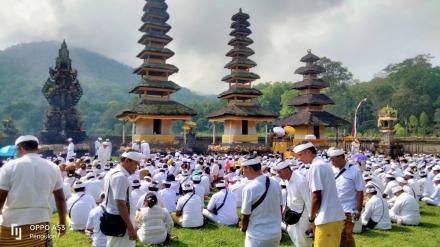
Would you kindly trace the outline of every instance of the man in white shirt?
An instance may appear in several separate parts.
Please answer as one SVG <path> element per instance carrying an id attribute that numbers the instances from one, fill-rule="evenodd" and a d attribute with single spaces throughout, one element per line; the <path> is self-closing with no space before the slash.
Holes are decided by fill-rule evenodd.
<path id="1" fill-rule="evenodd" d="M 131 198 L 132 202 L 137 203 L 142 196 L 146 194 L 147 193 L 140 189 L 140 187 L 141 185 L 139 180 L 138 179 L 134 179 L 131 183 L 132 189 L 131 194 Z"/>
<path id="2" fill-rule="evenodd" d="M 94 145 L 95 149 L 95 155 L 98 155 L 98 151 L 101 146 L 102 140 L 102 138 L 101 137 L 97 137 L 99 138 L 95 141 Z"/>
<path id="3" fill-rule="evenodd" d="M 382 197 L 380 192 L 373 183 L 369 183 L 366 187 L 366 192 L 369 197 L 369 199 L 365 205 L 364 211 L 361 217 L 364 231 L 366 229 L 372 229 L 387 230 L 391 229 L 391 220 L 390 220 L 388 204 Z"/>
<path id="4" fill-rule="evenodd" d="M 70 160 L 70 159 L 74 158 L 75 155 L 74 150 L 74 145 L 73 140 L 72 138 L 68 138 L 67 141 L 68 141 L 68 145 L 66 149 L 67 149 L 66 160 Z"/>
<path id="5" fill-rule="evenodd" d="M 126 224 L 127 228 L 126 234 L 122 237 L 107 236 L 107 247 L 134 247 L 137 239 L 137 234 L 134 227 L 135 223 L 135 209 L 129 204 L 134 204 L 130 198 L 130 183 L 128 177 L 135 172 L 142 157 L 142 153 L 130 151 L 131 152 L 126 152 L 121 155 L 121 164 L 114 169 L 108 172 L 105 178 L 105 185 L 104 185 L 106 196 L 106 211 L 111 214 L 120 215 Z M 130 203 L 126 201 L 130 199 Z"/>
<path id="6" fill-rule="evenodd" d="M 201 198 L 202 201 L 204 201 L 205 191 L 204 187 L 201 183 L 201 176 L 199 175 L 195 175 L 197 176 L 192 176 L 192 178 L 194 189 L 194 193 Z"/>
<path id="7" fill-rule="evenodd" d="M 148 158 L 150 155 L 150 148 L 149 143 L 145 142 L 147 141 L 142 141 L 140 146 L 141 150 L 141 152 L 144 156 Z"/>
<path id="8" fill-rule="evenodd" d="M 343 208 L 346 217 L 341 238 L 341 246 L 346 247 L 355 247 L 355 242 L 353 236 L 354 221 L 359 221 L 363 203 L 363 195 L 365 186 L 362 174 L 358 167 L 348 163 L 345 158 L 345 150 L 334 148 L 330 148 L 327 153 L 333 166 L 332 168 L 335 178 L 337 191 L 339 200 Z"/>
<path id="9" fill-rule="evenodd" d="M 194 188 L 192 182 L 187 182 L 182 184 L 182 188 L 184 195 L 178 199 L 176 208 L 176 212 L 172 214 L 172 216 L 174 223 L 179 225 L 185 228 L 191 228 L 200 227 L 204 224 L 202 211 L 203 209 L 203 201 L 198 196 L 193 193 Z"/>
<path id="10" fill-rule="evenodd" d="M 100 196 L 103 190 L 101 181 L 97 179 L 95 174 L 93 173 L 89 173 L 87 174 L 86 175 L 86 181 L 84 182 L 85 188 L 85 192 L 93 197 L 95 201 L 95 203 L 99 203 L 100 201 Z"/>
<path id="11" fill-rule="evenodd" d="M 314 145 L 309 142 L 304 142 L 294 147 L 293 151 L 298 155 L 299 159 L 305 164 L 311 164 L 308 175 L 309 188 L 312 194 L 311 211 L 309 217 L 309 222 L 314 223 L 315 227 L 314 233 L 315 237 L 314 242 L 314 247 L 339 247 L 340 245 L 342 232 L 344 225 L 345 215 L 341 204 L 338 197 L 332 166 L 317 156 L 317 151 Z"/>
<path id="12" fill-rule="evenodd" d="M 420 174 L 420 178 L 418 181 L 422 195 L 422 197 L 429 197 L 434 191 L 434 186 L 432 180 L 431 180 L 427 178 L 427 174 L 425 171 L 421 171 Z"/>
<path id="13" fill-rule="evenodd" d="M 216 183 L 216 187 L 218 192 L 213 195 L 210 200 L 206 209 L 203 210 L 203 214 L 207 219 L 212 221 L 218 224 L 229 225 L 234 225 L 238 223 L 238 217 L 236 209 L 236 201 L 235 194 L 226 190 L 224 182 Z"/>
<path id="14" fill-rule="evenodd" d="M 279 246 L 281 238 L 281 212 L 282 202 L 281 189 L 278 183 L 274 180 L 263 175 L 261 169 L 261 163 L 257 158 L 250 156 L 241 164 L 244 176 L 249 179 L 249 183 L 243 188 L 243 194 L 241 210 L 241 219 L 240 230 L 246 233 L 244 247 L 272 247 Z"/>
<path id="15" fill-rule="evenodd" d="M 306 235 L 306 231 L 310 228 L 310 224 L 308 221 L 308 217 L 311 205 L 310 192 L 306 179 L 302 175 L 297 172 L 292 171 L 289 166 L 290 162 L 288 161 L 282 161 L 276 164 L 272 167 L 278 173 L 279 177 L 285 181 L 287 193 L 286 208 L 302 214 L 299 220 L 296 224 L 290 225 L 287 226 L 287 232 L 295 246 L 302 247 L 312 247 L 312 240 Z"/>
<path id="16" fill-rule="evenodd" d="M 78 181 L 74 183 L 73 188 L 75 193 L 72 196 L 67 202 L 68 213 L 70 220 L 70 229 L 78 231 L 84 231 L 86 228 L 87 219 L 90 212 L 96 205 L 95 199 L 90 195 L 85 192 L 85 185 L 82 181 Z"/>
<path id="17" fill-rule="evenodd" d="M 174 212 L 176 211 L 176 207 L 177 199 L 176 192 L 171 187 L 171 181 L 164 180 L 163 183 L 162 182 L 164 188 L 158 192 L 158 196 L 160 201 L 162 201 L 165 207 L 168 211 L 170 213 Z"/>
<path id="18" fill-rule="evenodd" d="M 433 181 L 435 184 L 434 192 L 428 197 L 423 197 L 425 198 L 421 199 L 429 205 L 440 206 L 440 173 L 433 178 Z"/>
<path id="19" fill-rule="evenodd" d="M 390 210 L 390 217 L 392 221 L 398 224 L 407 225 L 418 225 L 420 222 L 420 212 L 419 205 L 415 198 L 404 191 L 401 186 L 393 187 L 393 193 L 395 194 L 396 198 L 394 205 Z"/>
<path id="20" fill-rule="evenodd" d="M 140 152 L 141 150 L 141 144 L 140 140 L 135 140 L 137 141 L 132 142 L 132 150 L 137 151 L 135 152 Z"/>
<path id="21" fill-rule="evenodd" d="M 103 142 L 101 147 L 99 148 L 98 153 L 98 159 L 101 165 L 105 165 L 107 161 L 111 160 L 110 150 L 109 148 L 109 144 L 107 142 Z"/>
<path id="22" fill-rule="evenodd" d="M 65 234 L 65 225 L 66 205 L 63 190 L 63 183 L 60 170 L 56 165 L 42 158 L 38 154 L 38 148 L 39 142 L 37 138 L 33 136 L 20 136 L 15 143 L 18 158 L 10 161 L 3 165 L 0 171 L 0 210 L 1 214 L 0 221 L 0 246 L 18 246 L 23 242 L 35 246 L 47 244 L 51 244 L 51 239 L 40 239 L 30 238 L 31 234 L 47 234 L 46 231 L 41 232 L 30 227 L 40 225 L 49 226 L 50 216 L 50 211 L 49 200 L 52 194 L 54 195 L 59 218 L 59 223 L 57 227 L 58 235 L 61 236 Z M 22 236 L 22 240 L 16 240 L 16 236 L 12 233 L 11 225 L 20 225 L 23 232 Z"/>
<path id="23" fill-rule="evenodd" d="M 103 205 L 101 204 L 105 196 L 105 192 L 100 195 L 100 204 L 90 211 L 87 222 L 86 226 L 86 230 L 91 237 L 92 241 L 92 247 L 106 247 L 107 239 L 107 237 L 101 232 L 100 227 L 100 219 L 103 213 Z"/>

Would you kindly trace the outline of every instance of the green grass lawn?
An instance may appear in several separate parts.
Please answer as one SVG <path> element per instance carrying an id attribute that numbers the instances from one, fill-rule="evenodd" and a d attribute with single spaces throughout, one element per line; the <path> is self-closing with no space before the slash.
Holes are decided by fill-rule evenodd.
<path id="1" fill-rule="evenodd" d="M 393 225 L 393 229 L 389 231 L 370 231 L 366 233 L 355 235 L 356 243 L 358 247 L 366 246 L 383 247 L 411 247 L 415 246 L 432 247 L 440 246 L 440 207 L 427 206 L 425 203 L 421 203 L 422 218 L 420 226 L 412 227 Z M 171 242 L 168 246 L 243 246 L 244 240 L 244 235 L 239 231 L 238 227 L 226 227 L 210 223 L 206 223 L 202 229 L 186 229 L 175 227 L 171 234 L 178 236 L 177 240 Z M 60 239 L 56 237 L 54 239 L 54 247 L 91 246 L 85 235 L 77 232 L 68 231 L 66 235 Z M 284 234 L 280 246 L 293 246 L 288 235 Z M 58 217 L 54 214 L 52 218 L 52 223 L 56 223 Z M 148 246 L 138 243 L 137 247 Z"/>

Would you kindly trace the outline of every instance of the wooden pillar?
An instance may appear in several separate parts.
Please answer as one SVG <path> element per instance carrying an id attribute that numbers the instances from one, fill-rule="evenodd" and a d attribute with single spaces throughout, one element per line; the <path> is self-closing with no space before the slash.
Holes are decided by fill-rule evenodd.
<path id="1" fill-rule="evenodd" d="M 335 127 L 336 131 L 336 147 L 338 147 L 339 143 L 339 128 L 337 127 Z"/>
<path id="2" fill-rule="evenodd" d="M 136 125 L 134 121 L 132 124 L 132 142 L 136 141 L 135 140 L 135 138 L 134 137 L 136 132 L 135 131 Z"/>
<path id="3" fill-rule="evenodd" d="M 215 141 L 216 137 L 215 139 L 216 131 L 216 126 L 215 122 L 212 122 L 213 126 L 212 142 L 212 144 L 215 144 L 216 140 Z"/>
<path id="4" fill-rule="evenodd" d="M 268 122 L 265 122 L 265 145 L 269 144 L 268 143 Z"/>
<path id="5" fill-rule="evenodd" d="M 122 143 L 125 144 L 126 142 L 126 135 L 125 130 L 126 132 L 125 128 L 126 124 L 126 121 L 123 121 L 122 132 Z"/>

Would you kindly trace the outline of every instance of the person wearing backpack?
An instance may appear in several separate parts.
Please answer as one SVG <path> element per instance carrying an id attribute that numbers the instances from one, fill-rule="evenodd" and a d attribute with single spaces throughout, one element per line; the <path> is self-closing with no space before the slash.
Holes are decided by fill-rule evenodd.
<path id="1" fill-rule="evenodd" d="M 236 198 L 234 193 L 228 191 L 225 187 L 225 182 L 220 182 L 216 184 L 216 189 L 219 191 L 213 195 L 210 200 L 206 209 L 203 210 L 203 214 L 205 218 L 218 224 L 229 225 L 236 225 L 238 222 L 238 218 L 236 208 Z"/>
<path id="2" fill-rule="evenodd" d="M 281 217 L 282 199 L 281 188 L 278 182 L 262 174 L 260 160 L 252 156 L 248 156 L 241 165 L 244 175 L 249 181 L 247 185 L 243 188 L 242 197 L 241 215 L 240 230 L 246 233 L 244 247 L 274 247 L 279 246 L 281 238 Z"/>

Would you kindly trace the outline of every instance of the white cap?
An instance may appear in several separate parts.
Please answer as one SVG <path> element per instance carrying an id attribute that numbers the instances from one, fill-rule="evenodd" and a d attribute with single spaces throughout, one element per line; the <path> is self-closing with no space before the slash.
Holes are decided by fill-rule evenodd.
<path id="1" fill-rule="evenodd" d="M 182 176 L 188 176 L 189 174 L 190 173 L 186 170 L 184 170 L 181 172 Z"/>
<path id="2" fill-rule="evenodd" d="M 102 137 L 98 137 L 98 140 L 101 141 L 102 139 Z"/>
<path id="3" fill-rule="evenodd" d="M 125 152 L 120 156 L 134 161 L 140 162 L 142 158 L 142 154 L 138 152 L 131 151 L 129 152 Z"/>
<path id="4" fill-rule="evenodd" d="M 440 171 L 440 166 L 439 165 L 435 165 L 432 169 L 434 171 Z"/>
<path id="5" fill-rule="evenodd" d="M 15 142 L 15 146 L 16 146 L 21 143 L 24 142 L 30 141 L 34 141 L 38 143 L 36 144 L 39 144 L 38 138 L 34 136 L 30 135 L 23 135 L 25 136 L 21 136 L 17 138 Z"/>
<path id="6" fill-rule="evenodd" d="M 217 188 L 225 188 L 225 183 L 223 182 L 218 182 L 220 183 L 216 183 L 215 186 Z"/>
<path id="7" fill-rule="evenodd" d="M 403 191 L 403 188 L 400 186 L 396 186 L 392 188 L 392 193 L 395 194 L 400 191 Z"/>
<path id="8" fill-rule="evenodd" d="M 193 184 L 194 183 L 188 182 L 184 183 L 182 185 L 182 190 L 186 191 L 191 190 L 193 190 L 194 189 Z"/>
<path id="9" fill-rule="evenodd" d="M 192 181 L 201 181 L 201 176 L 197 175 L 192 177 Z"/>
<path id="10" fill-rule="evenodd" d="M 372 193 L 377 192 L 377 190 L 374 185 L 370 184 L 369 183 L 366 187 L 366 193 Z"/>
<path id="11" fill-rule="evenodd" d="M 387 178 L 393 178 L 396 176 L 392 175 L 394 174 L 388 173 L 384 176 Z"/>
<path id="12" fill-rule="evenodd" d="M 102 143 L 102 145 L 104 145 L 108 146 L 109 144 L 109 143 L 105 141 L 105 142 Z"/>
<path id="13" fill-rule="evenodd" d="M 72 138 L 68 138 L 67 140 L 68 142 L 72 142 L 74 140 Z"/>
<path id="14" fill-rule="evenodd" d="M 171 185 L 171 181 L 169 181 L 165 179 L 162 181 L 162 184 L 169 185 Z"/>
<path id="15" fill-rule="evenodd" d="M 345 151 L 341 149 L 338 149 L 334 147 L 332 147 L 328 149 L 327 154 L 330 157 L 335 157 L 340 156 L 345 154 Z"/>
<path id="16" fill-rule="evenodd" d="M 73 189 L 85 188 L 85 184 L 81 181 L 76 181 L 73 185 Z"/>
<path id="17" fill-rule="evenodd" d="M 398 183 L 404 184 L 408 184 L 408 181 L 406 180 L 402 177 L 397 177 L 396 179 Z"/>
<path id="18" fill-rule="evenodd" d="M 260 160 L 256 158 L 252 158 L 254 159 L 248 159 L 242 162 L 241 165 L 242 166 L 248 166 L 253 165 L 260 164 Z"/>
<path id="19" fill-rule="evenodd" d="M 436 174 L 438 175 L 434 176 L 433 181 L 440 181 L 440 174 Z"/>
<path id="20" fill-rule="evenodd" d="M 308 143 L 302 144 L 300 144 L 294 147 L 293 152 L 295 153 L 299 153 L 309 148 L 314 147 L 315 147 L 313 143 L 309 142 Z"/>
<path id="21" fill-rule="evenodd" d="M 273 165 L 273 170 L 278 171 L 279 171 L 285 168 L 289 167 L 289 162 L 287 161 L 281 161 Z"/>
<path id="22" fill-rule="evenodd" d="M 90 173 L 87 173 L 85 177 L 86 177 L 86 180 L 88 180 L 92 178 L 95 178 L 95 174 L 92 172 L 88 172 Z"/>

